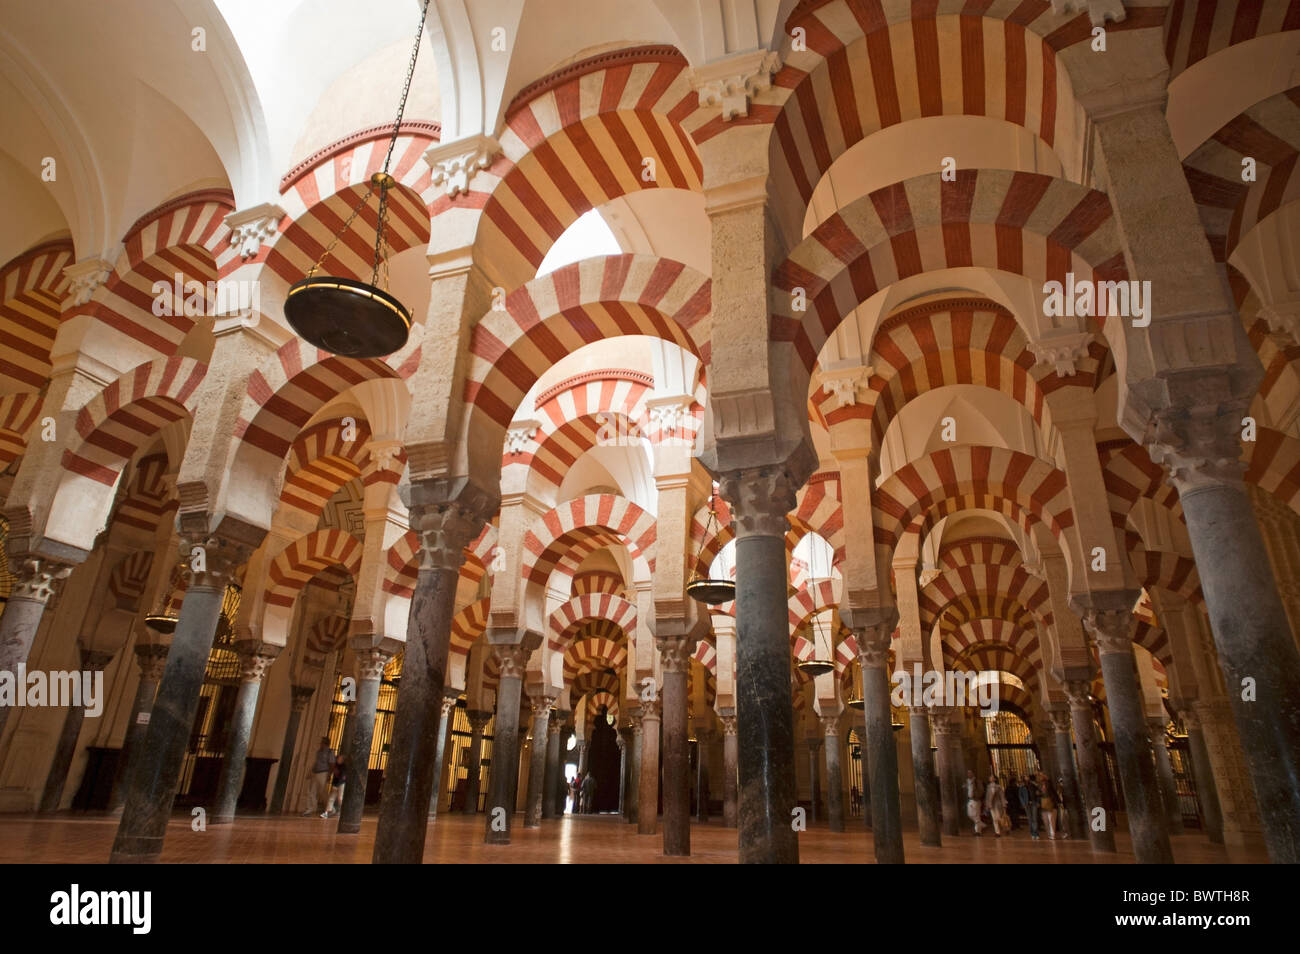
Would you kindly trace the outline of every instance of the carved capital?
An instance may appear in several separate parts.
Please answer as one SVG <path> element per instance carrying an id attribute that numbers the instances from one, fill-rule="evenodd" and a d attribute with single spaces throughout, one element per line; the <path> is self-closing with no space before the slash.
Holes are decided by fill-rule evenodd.
<path id="1" fill-rule="evenodd" d="M 1091 332 L 1057 332 L 1045 335 L 1037 341 L 1030 342 L 1029 347 L 1035 358 L 1037 364 L 1053 366 L 1057 377 L 1063 378 L 1073 376 L 1078 370 L 1078 363 L 1088 355 L 1093 336 Z"/>
<path id="2" fill-rule="evenodd" d="M 14 577 L 8 599 L 19 599 L 48 604 L 57 591 L 59 583 L 68 577 L 72 569 L 71 565 L 32 555 L 27 555 L 11 562 L 10 570 Z"/>
<path id="3" fill-rule="evenodd" d="M 771 469 L 755 469 L 726 474 L 720 483 L 721 494 L 730 504 L 734 528 L 738 538 L 757 535 L 783 537 L 789 527 L 786 515 L 795 508 L 798 486 L 785 470 Z"/>
<path id="4" fill-rule="evenodd" d="M 157 683 L 161 681 L 169 651 L 169 647 L 164 645 L 137 645 L 135 649 L 136 658 L 140 671 L 140 678 L 142 682 Z"/>
<path id="5" fill-rule="evenodd" d="M 263 242 L 268 241 L 276 233 L 279 223 L 286 215 L 285 210 L 273 203 L 264 203 L 247 209 L 234 212 L 226 216 L 225 223 L 230 229 L 229 241 L 231 246 L 237 248 L 242 259 L 246 260 L 257 256 Z"/>
<path id="6" fill-rule="evenodd" d="M 378 681 L 382 679 L 384 670 L 392 658 L 391 654 L 378 647 L 367 647 L 363 648 L 354 648 L 357 677 L 358 681 Z"/>
<path id="7" fill-rule="evenodd" d="M 314 687 L 309 685 L 291 685 L 291 711 L 301 713 L 305 710 L 314 692 Z"/>
<path id="8" fill-rule="evenodd" d="M 548 738 L 551 736 L 558 736 L 562 730 L 562 720 L 558 718 L 550 718 L 548 722 L 547 729 Z"/>
<path id="9" fill-rule="evenodd" d="M 521 644 L 500 644 L 493 647 L 496 658 L 500 665 L 500 678 L 515 678 L 523 681 L 530 649 Z"/>
<path id="10" fill-rule="evenodd" d="M 467 717 L 470 723 L 472 730 L 476 732 L 482 732 L 485 728 L 492 717 L 492 712 L 484 710 L 479 710 L 467 709 Z"/>
<path id="11" fill-rule="evenodd" d="M 1069 733 L 1071 730 L 1072 722 L 1069 707 L 1065 705 L 1058 704 L 1054 704 L 1052 708 L 1048 709 L 1048 715 L 1051 721 L 1054 732 L 1059 733 Z"/>
<path id="12" fill-rule="evenodd" d="M 460 504 L 447 504 L 416 506 L 411 509 L 409 523 L 420 539 L 420 569 L 459 571 L 464 561 L 464 550 L 482 531 L 484 520 L 480 514 Z"/>
<path id="13" fill-rule="evenodd" d="M 943 738 L 956 737 L 959 733 L 959 726 L 951 720 L 950 710 L 944 709 L 935 709 L 933 713 L 932 724 L 935 734 Z"/>
<path id="14" fill-rule="evenodd" d="M 373 477 L 385 474 L 400 473 L 404 465 L 402 458 L 403 446 L 401 441 L 372 441 L 368 443 L 366 448 L 368 455 L 364 472 L 364 476 Z"/>
<path id="15" fill-rule="evenodd" d="M 819 719 L 821 725 L 822 733 L 825 737 L 838 739 L 841 721 L 841 715 L 834 715 L 832 716 L 821 716 Z"/>
<path id="16" fill-rule="evenodd" d="M 1052 12 L 1058 15 L 1071 15 L 1087 11 L 1091 24 L 1095 27 L 1103 27 L 1106 21 L 1121 22 L 1127 18 L 1123 0 L 1051 0 Z"/>
<path id="17" fill-rule="evenodd" d="M 854 628 L 860 662 L 863 669 L 884 669 L 888 663 L 893 624 L 889 622 L 883 622 Z"/>
<path id="18" fill-rule="evenodd" d="M 96 289 L 106 281 L 112 272 L 112 264 L 104 259 L 93 258 L 80 261 L 65 267 L 62 272 L 69 280 L 66 307 L 78 307 L 89 303 Z"/>
<path id="19" fill-rule="evenodd" d="M 1265 321 L 1272 332 L 1284 339 L 1279 346 L 1283 349 L 1300 341 L 1300 300 L 1292 300 L 1284 303 L 1265 304 L 1259 308 L 1259 317 Z"/>
<path id="20" fill-rule="evenodd" d="M 1194 705 L 1188 705 L 1178 711 L 1185 729 L 1189 734 L 1196 731 L 1200 731 L 1202 727 L 1202 720 Z"/>
<path id="21" fill-rule="evenodd" d="M 1085 708 L 1091 711 L 1091 682 L 1087 680 L 1071 680 L 1064 683 L 1064 688 L 1071 708 Z"/>
<path id="22" fill-rule="evenodd" d="M 233 646 L 238 655 L 240 667 L 240 680 L 244 683 L 260 683 L 264 678 L 268 670 L 279 654 L 281 648 L 256 640 L 239 641 Z"/>
<path id="23" fill-rule="evenodd" d="M 1131 611 L 1122 609 L 1087 609 L 1082 616 L 1083 626 L 1096 643 L 1100 654 L 1105 655 L 1132 652 L 1133 618 Z"/>
<path id="24" fill-rule="evenodd" d="M 81 667 L 83 671 L 96 672 L 104 670 L 112 660 L 115 654 L 110 652 L 83 649 L 81 653 Z"/>
<path id="25" fill-rule="evenodd" d="M 771 89 L 771 78 L 781 67 L 780 55 L 774 51 L 761 50 L 733 57 L 698 68 L 694 73 L 693 85 L 698 92 L 699 105 L 703 108 L 720 107 L 724 121 L 747 116 L 750 102 L 758 93 Z"/>
<path id="26" fill-rule="evenodd" d="M 433 145 L 425 152 L 424 157 L 431 169 L 431 181 L 433 185 L 443 187 L 450 198 L 469 191 L 471 182 L 479 171 L 489 168 L 496 155 L 501 152 L 501 145 L 493 138 L 484 134 Z"/>
<path id="27" fill-rule="evenodd" d="M 865 389 L 874 371 L 873 367 L 859 366 L 823 372 L 821 380 L 821 387 L 824 393 L 834 396 L 840 408 L 858 404 L 859 393 Z"/>
<path id="28" fill-rule="evenodd" d="M 505 441 L 505 453 L 510 456 L 516 456 L 525 452 L 532 441 L 540 426 L 539 422 L 532 420 L 518 422 L 513 422 L 507 430 Z"/>
<path id="29" fill-rule="evenodd" d="M 1181 495 L 1215 485 L 1240 485 L 1246 465 L 1241 459 L 1241 434 L 1250 403 L 1244 399 L 1232 399 L 1221 403 L 1213 402 L 1188 406 L 1176 405 L 1157 411 L 1148 427 L 1144 442 L 1153 461 L 1168 468 L 1172 482 Z"/>
<path id="30" fill-rule="evenodd" d="M 656 637 L 655 641 L 660 655 L 661 668 L 665 672 L 688 672 L 692 651 L 689 639 L 683 636 L 672 636 L 668 637 Z"/>
<path id="31" fill-rule="evenodd" d="M 920 572 L 918 578 L 918 583 L 921 588 L 928 586 L 941 575 L 942 571 L 936 567 L 925 567 Z"/>
<path id="32" fill-rule="evenodd" d="M 226 535 L 204 531 L 190 532 L 182 530 L 179 550 L 184 572 L 188 578 L 190 587 L 208 587 L 216 589 L 223 589 L 232 582 L 239 567 L 247 563 L 256 547 L 247 542 L 235 539 Z"/>
<path id="33" fill-rule="evenodd" d="M 536 719 L 545 716 L 549 721 L 551 709 L 554 707 L 557 696 L 552 695 L 539 695 L 537 696 L 530 696 L 530 707 L 532 716 Z"/>

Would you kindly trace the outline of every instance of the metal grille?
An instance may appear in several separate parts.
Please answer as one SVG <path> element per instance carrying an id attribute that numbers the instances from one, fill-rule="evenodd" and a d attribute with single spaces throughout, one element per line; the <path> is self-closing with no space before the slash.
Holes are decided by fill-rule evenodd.
<path id="1" fill-rule="evenodd" d="M 988 753 L 993 774 L 1006 778 L 1015 775 L 1021 777 L 1039 772 L 1041 768 L 1041 763 L 1028 728 L 1022 719 L 1014 713 L 1003 710 L 983 719 Z"/>
<path id="2" fill-rule="evenodd" d="M 183 799 L 191 794 L 197 770 L 203 760 L 218 760 L 224 757 L 230 725 L 240 683 L 240 657 L 231 647 L 234 641 L 233 621 L 238 611 L 242 589 L 231 583 L 226 588 L 196 713 L 182 767 L 177 797 Z M 205 792 L 196 792 L 199 797 Z"/>
<path id="3" fill-rule="evenodd" d="M 472 731 L 464 699 L 458 701 L 453 711 L 452 733 L 448 743 L 449 750 L 446 755 L 450 765 L 445 791 L 449 798 L 449 803 L 460 809 L 456 801 L 457 790 L 468 790 L 469 756 L 472 737 Z M 487 785 L 492 752 L 495 717 L 486 724 L 481 747 L 481 754 L 479 788 L 476 811 L 484 811 L 489 794 Z"/>

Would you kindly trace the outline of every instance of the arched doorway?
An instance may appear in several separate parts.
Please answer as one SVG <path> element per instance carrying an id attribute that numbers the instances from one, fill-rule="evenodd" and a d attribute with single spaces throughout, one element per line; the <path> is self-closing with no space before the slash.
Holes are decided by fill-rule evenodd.
<path id="1" fill-rule="evenodd" d="M 588 769 L 596 780 L 596 789 L 592 806 L 592 813 L 619 812 L 619 791 L 621 755 L 617 742 L 617 734 L 606 706 L 601 705 L 594 717 L 589 740 L 588 757 Z"/>

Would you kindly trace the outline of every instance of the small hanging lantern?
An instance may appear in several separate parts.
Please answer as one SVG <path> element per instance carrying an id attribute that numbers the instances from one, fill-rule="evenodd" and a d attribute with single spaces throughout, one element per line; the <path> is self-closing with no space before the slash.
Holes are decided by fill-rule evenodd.
<path id="1" fill-rule="evenodd" d="M 146 626 L 165 636 L 173 635 L 178 622 L 178 616 L 168 613 L 168 606 L 171 597 L 178 587 L 182 574 L 188 566 L 184 561 L 174 567 L 166 587 L 159 593 L 157 608 L 145 617 Z"/>
<path id="2" fill-rule="evenodd" d="M 686 586 L 687 595 L 701 603 L 714 606 L 735 600 L 736 582 L 731 579 L 716 579 L 701 577 L 697 575 L 693 576 Z M 716 513 L 716 489 L 710 499 L 710 510 L 701 547 L 718 525 Z M 697 566 L 700 554 L 697 553 Z"/>
<path id="3" fill-rule="evenodd" d="M 815 677 L 833 671 L 834 665 L 832 659 L 830 629 L 821 619 L 821 610 L 815 608 L 812 618 L 812 624 L 814 651 L 813 658 L 799 662 L 796 667 L 801 671 Z"/>
<path id="4" fill-rule="evenodd" d="M 372 358 L 385 356 L 401 348 L 407 341 L 412 323 L 410 311 L 388 291 L 388 251 L 386 233 L 389 192 L 396 186 L 396 180 L 389 172 L 416 63 L 428 7 L 428 0 L 424 0 L 420 21 L 382 170 L 372 174 L 367 189 L 344 224 L 305 277 L 290 288 L 284 306 L 286 318 L 295 332 L 317 348 L 343 357 Z M 379 195 L 376 232 L 370 280 L 366 282 L 344 277 L 317 275 L 318 270 L 377 190 Z M 379 287 L 382 270 L 384 288 Z"/>

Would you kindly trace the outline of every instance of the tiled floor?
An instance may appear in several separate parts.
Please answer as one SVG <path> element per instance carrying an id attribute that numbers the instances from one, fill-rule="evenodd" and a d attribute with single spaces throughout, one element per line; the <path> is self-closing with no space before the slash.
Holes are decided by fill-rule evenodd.
<path id="1" fill-rule="evenodd" d="M 661 836 L 642 836 L 616 816 L 572 817 L 544 822 L 540 829 L 522 829 L 522 815 L 515 815 L 511 846 L 483 845 L 483 816 L 444 815 L 429 829 L 424 856 L 425 863 L 651 863 L 655 862 L 736 863 L 738 834 L 716 822 L 693 826 L 691 858 L 664 859 Z M 185 863 L 369 863 L 377 821 L 375 815 L 365 817 L 359 835 L 338 836 L 334 819 L 252 816 L 238 817 L 233 825 L 213 826 L 202 832 L 191 831 L 189 817 L 177 814 L 169 827 L 162 861 Z M 97 863 L 107 861 L 118 820 L 105 816 L 0 816 L 0 863 L 29 862 Z M 1023 830 L 1002 838 L 965 836 L 946 839 L 943 848 L 922 848 L 914 831 L 905 833 L 905 856 L 910 863 L 1135 863 L 1126 834 L 1118 834 L 1119 852 L 1114 855 L 1093 855 L 1085 841 L 1031 841 Z M 872 861 L 870 836 L 854 820 L 849 831 L 838 835 L 816 826 L 799 836 L 802 862 L 860 863 Z M 1268 861 L 1263 854 L 1211 845 L 1202 835 L 1191 833 L 1173 839 L 1177 862 L 1214 864 Z"/>

